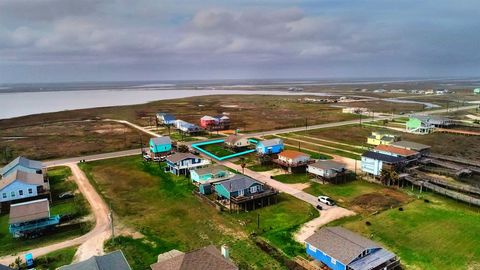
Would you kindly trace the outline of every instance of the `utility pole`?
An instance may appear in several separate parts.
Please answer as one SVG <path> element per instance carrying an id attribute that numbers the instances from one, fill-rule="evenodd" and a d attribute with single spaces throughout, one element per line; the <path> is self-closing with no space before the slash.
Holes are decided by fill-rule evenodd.
<path id="1" fill-rule="evenodd" d="M 307 133 L 308 123 L 308 119 L 306 116 L 305 118 L 305 136 Z"/>

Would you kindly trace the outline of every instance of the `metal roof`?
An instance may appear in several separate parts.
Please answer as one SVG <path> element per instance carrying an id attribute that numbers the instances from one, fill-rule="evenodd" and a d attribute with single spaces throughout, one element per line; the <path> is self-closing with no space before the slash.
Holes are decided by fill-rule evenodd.
<path id="1" fill-rule="evenodd" d="M 247 176 L 243 175 L 236 175 L 231 178 L 227 180 L 217 183 L 215 184 L 218 185 L 222 185 L 226 190 L 230 192 L 234 192 L 246 189 L 253 185 L 254 184 L 261 184 L 261 183 Z"/>
<path id="2" fill-rule="evenodd" d="M 165 113 L 157 113 L 157 116 L 162 117 L 164 120 L 171 121 L 175 120 L 175 116 L 171 115 L 173 114 Z"/>
<path id="3" fill-rule="evenodd" d="M 40 170 L 44 167 L 43 166 L 42 162 L 28 159 L 22 156 L 19 156 L 4 167 L 0 170 L 0 174 L 3 175 L 7 173 L 9 171 L 14 167 L 18 165 L 28 168 L 34 169 L 36 170 Z"/>
<path id="4" fill-rule="evenodd" d="M 283 145 L 283 140 L 278 138 L 274 139 L 272 139 L 260 141 L 259 144 L 263 145 L 265 147 L 269 147 L 277 145 Z"/>
<path id="5" fill-rule="evenodd" d="M 404 161 L 406 159 L 403 157 L 397 157 L 384 154 L 371 151 L 368 151 L 363 154 L 362 153 L 362 157 L 378 160 L 388 163 L 396 163 Z"/>
<path id="6" fill-rule="evenodd" d="M 405 141 L 401 140 L 403 141 L 398 141 L 391 144 L 392 146 L 404 148 L 419 151 L 432 148 L 431 147 L 431 146 L 414 142 L 412 141 Z"/>
<path id="7" fill-rule="evenodd" d="M 342 163 L 330 160 L 320 160 L 316 162 L 308 165 L 314 167 L 325 170 L 329 170 L 330 169 L 339 171 L 345 169 L 346 165 Z"/>
<path id="8" fill-rule="evenodd" d="M 151 142 L 152 140 L 154 144 L 157 145 L 171 144 L 172 142 L 170 137 L 168 136 L 163 136 L 161 137 L 157 137 L 151 138 Z"/>
<path id="9" fill-rule="evenodd" d="M 226 171 L 228 170 L 224 167 L 220 165 L 214 165 L 206 167 L 196 169 L 194 170 L 198 175 L 211 174 L 217 174 L 217 173 Z"/>
<path id="10" fill-rule="evenodd" d="M 119 270 L 131 270 L 131 269 L 126 259 L 121 250 L 115 251 L 102 256 L 94 256 L 84 261 L 77 263 L 65 266 L 58 268 L 60 270 L 114 270 L 112 269 Z"/>
<path id="11" fill-rule="evenodd" d="M 12 183 L 17 180 L 28 184 L 37 185 L 44 185 L 44 179 L 42 174 L 38 174 L 30 173 L 18 170 L 13 173 L 6 176 L 4 179 L 0 180 L 0 190 L 1 190 Z"/>
<path id="12" fill-rule="evenodd" d="M 42 199 L 40 200 L 30 201 L 11 205 L 10 208 L 9 220 L 9 224 L 14 224 L 24 222 L 32 221 L 51 217 L 50 216 L 49 200 L 45 199 Z"/>
<path id="13" fill-rule="evenodd" d="M 304 241 L 309 244 L 345 265 L 348 265 L 364 251 L 368 249 L 381 248 L 378 244 L 355 233 L 341 227 L 324 227 Z"/>
<path id="14" fill-rule="evenodd" d="M 384 263 L 393 259 L 397 256 L 391 252 L 387 250 L 382 248 L 382 249 L 374 251 L 374 252 L 369 254 L 364 257 L 357 260 L 353 262 L 348 265 L 350 269 L 355 270 L 373 269 L 379 266 Z"/>
<path id="15" fill-rule="evenodd" d="M 176 153 L 166 157 L 166 160 L 173 163 L 176 163 L 182 160 L 189 159 L 200 159 L 200 158 L 190 153 L 184 153 L 178 152 Z"/>

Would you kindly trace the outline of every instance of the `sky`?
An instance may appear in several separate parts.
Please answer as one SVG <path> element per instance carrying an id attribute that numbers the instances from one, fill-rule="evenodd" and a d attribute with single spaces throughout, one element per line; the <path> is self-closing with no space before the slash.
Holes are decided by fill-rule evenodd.
<path id="1" fill-rule="evenodd" d="M 480 69 L 480 0 L 304 0 L 205 0 L 199 1 L 171 0 L 0 0 L 0 83 L 141 80 L 257 79 L 262 78 L 314 78 L 449 77 L 478 76 Z"/>

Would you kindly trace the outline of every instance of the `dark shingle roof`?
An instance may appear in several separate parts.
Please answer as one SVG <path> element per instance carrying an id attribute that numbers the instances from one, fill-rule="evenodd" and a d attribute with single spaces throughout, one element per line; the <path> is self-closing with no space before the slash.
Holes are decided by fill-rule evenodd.
<path id="1" fill-rule="evenodd" d="M 5 266 L 1 264 L 0 265 L 0 270 L 14 270 L 12 268 Z"/>
<path id="2" fill-rule="evenodd" d="M 324 227 L 305 240 L 306 242 L 330 256 L 345 265 L 349 264 L 365 250 L 375 248 L 382 248 L 374 242 L 355 233 L 340 227 Z"/>
<path id="3" fill-rule="evenodd" d="M 362 154 L 362 157 L 365 157 L 377 160 L 380 160 L 387 163 L 395 163 L 400 162 L 405 160 L 405 158 L 403 157 L 397 157 L 384 154 L 371 151 L 369 151 Z"/>
<path id="4" fill-rule="evenodd" d="M 249 177 L 242 175 L 236 175 L 228 180 L 223 181 L 217 184 L 224 186 L 225 189 L 230 192 L 235 192 L 241 190 L 247 189 L 248 188 L 254 184 L 257 183 L 261 184 L 261 183 Z"/>
<path id="5" fill-rule="evenodd" d="M 279 145 L 283 144 L 283 140 L 278 138 L 274 139 L 272 139 L 260 141 L 259 144 L 263 145 L 265 147 L 269 147 L 277 145 Z"/>
<path id="6" fill-rule="evenodd" d="M 178 152 L 176 153 L 166 157 L 166 160 L 173 163 L 176 163 L 182 160 L 187 159 L 195 159 L 200 158 L 190 153 L 182 153 Z"/>
<path id="7" fill-rule="evenodd" d="M 65 266 L 59 268 L 59 270 L 131 270 L 129 265 L 121 250 L 119 250 L 107 254 L 102 256 L 94 256 L 85 261 Z"/>
<path id="8" fill-rule="evenodd" d="M 158 145 L 171 144 L 172 142 L 169 136 L 161 136 L 163 137 L 159 137 L 151 138 L 151 139 L 155 145 Z"/>
<path id="9" fill-rule="evenodd" d="M 237 270 L 238 268 L 230 261 L 224 258 L 216 247 L 212 245 L 206 247 L 183 254 L 179 253 L 178 255 L 151 265 L 151 270 L 208 270 L 212 269 L 219 270 Z"/>
<path id="10" fill-rule="evenodd" d="M 0 170 L 0 174 L 3 175 L 17 165 L 23 166 L 24 167 L 33 169 L 38 170 L 42 170 L 43 166 L 42 162 L 28 159 L 24 157 L 20 156 L 19 156 L 4 167 Z"/>

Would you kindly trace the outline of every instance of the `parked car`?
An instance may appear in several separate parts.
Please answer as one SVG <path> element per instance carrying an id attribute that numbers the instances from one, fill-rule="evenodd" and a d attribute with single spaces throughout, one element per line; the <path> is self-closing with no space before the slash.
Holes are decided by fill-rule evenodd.
<path id="1" fill-rule="evenodd" d="M 72 191 L 68 191 L 66 192 L 62 192 L 64 193 L 59 194 L 58 198 L 61 199 L 65 199 L 72 198 L 74 197 L 74 193 Z"/>
<path id="2" fill-rule="evenodd" d="M 335 203 L 332 199 L 327 196 L 319 196 L 318 199 L 318 201 L 330 206 L 336 205 L 335 204 Z"/>
<path id="3" fill-rule="evenodd" d="M 154 157 L 153 161 L 154 160 L 156 162 L 165 161 L 165 157 L 161 156 L 163 157 Z"/>
<path id="4" fill-rule="evenodd" d="M 195 155 L 199 155 L 200 154 L 197 150 L 193 149 L 191 149 L 189 150 L 191 154 Z"/>
<path id="5" fill-rule="evenodd" d="M 147 161 L 151 161 L 151 159 L 152 159 L 150 155 L 146 154 L 144 154 L 143 157 L 144 160 Z"/>
<path id="6" fill-rule="evenodd" d="M 323 207 L 321 205 L 317 205 L 316 208 L 319 210 L 323 210 Z"/>

